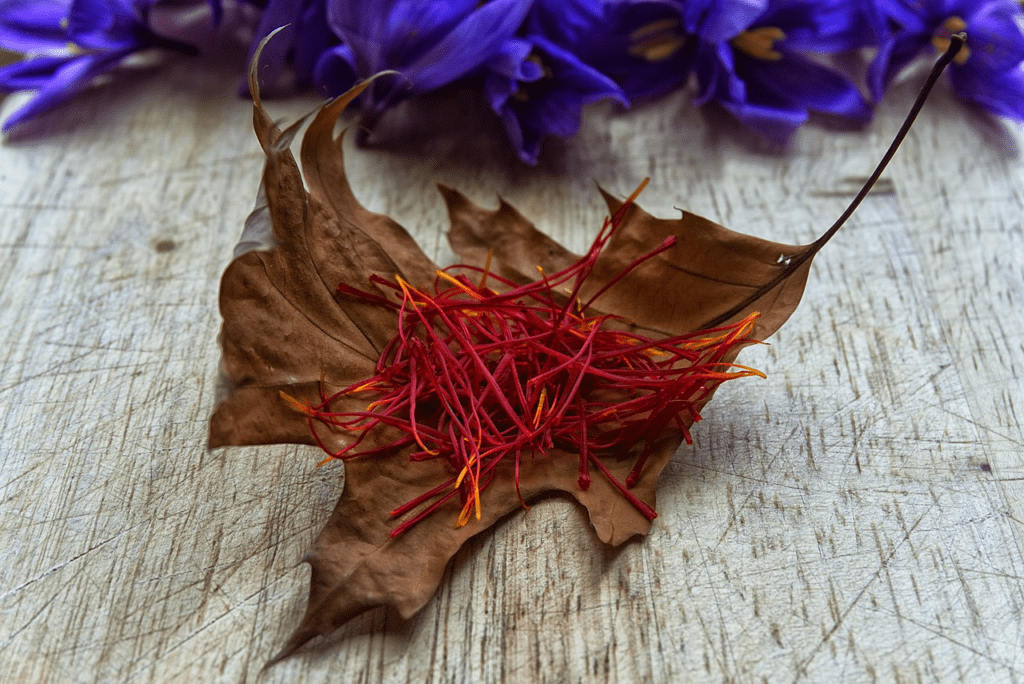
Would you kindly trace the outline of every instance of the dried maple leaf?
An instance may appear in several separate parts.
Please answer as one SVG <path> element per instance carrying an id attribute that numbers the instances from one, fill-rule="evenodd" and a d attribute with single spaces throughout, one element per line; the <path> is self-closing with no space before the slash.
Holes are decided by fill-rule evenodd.
<path id="1" fill-rule="evenodd" d="M 399 277 L 424 289 L 434 282 L 436 267 L 397 224 L 362 207 L 354 198 L 344 176 L 340 143 L 332 138 L 334 122 L 355 91 L 323 107 L 314 117 L 301 141 L 302 174 L 288 148 L 294 130 L 279 131 L 256 100 L 256 133 L 267 155 L 263 191 L 268 211 L 274 246 L 245 252 L 229 264 L 221 283 L 223 373 L 228 390 L 211 419 L 210 447 L 288 442 L 315 444 L 308 420 L 279 396 L 283 389 L 298 401 L 317 403 L 323 386 L 329 393 L 371 376 L 384 346 L 398 332 L 394 314 L 368 303 L 335 294 L 339 282 L 364 289 L 371 276 Z M 443 462 L 409 462 L 407 449 L 391 454 L 347 461 L 342 498 L 307 557 L 313 569 L 309 610 L 284 652 L 288 653 L 315 635 L 329 632 L 361 611 L 380 605 L 394 606 L 404 618 L 412 615 L 429 600 L 441 580 L 447 562 L 466 541 L 520 505 L 510 467 L 503 466 L 483 495 L 482 518 L 457 528 L 458 502 L 442 508 L 395 539 L 389 536 L 397 523 L 387 513 L 451 477 Z M 694 215 L 668 221 L 654 218 L 631 205 L 599 258 L 581 294 L 585 299 L 642 255 L 645 246 L 676 235 L 680 246 L 629 274 L 596 301 L 598 308 L 627 316 L 649 335 L 676 335 L 701 329 L 703 324 L 741 302 L 746 304 L 733 320 L 759 307 L 756 337 L 766 338 L 790 315 L 798 303 L 810 263 L 792 273 L 781 286 L 754 301 L 746 301 L 758 287 L 786 269 L 782 258 L 802 249 L 741 235 Z M 453 224 L 450 241 L 466 262 L 483 264 L 491 251 L 496 274 L 527 281 L 540 265 L 551 273 L 579 259 L 546 238 L 506 203 L 494 212 L 477 207 L 453 190 L 444 189 Z M 523 459 L 518 485 L 524 500 L 552 490 L 568 492 L 587 508 L 599 539 L 614 546 L 649 530 L 650 522 L 605 478 L 595 477 L 589 490 L 580 490 L 576 458 L 560 458 L 556 449 L 545 459 Z M 658 476 L 684 437 L 676 429 L 659 437 L 632 494 L 653 508 Z M 627 478 L 633 461 L 608 457 L 603 465 L 621 482 Z M 340 432 L 320 431 L 333 449 L 352 438 Z M 366 400 L 351 397 L 349 405 L 334 410 L 362 410 Z M 370 434 L 364 447 L 384 446 L 383 438 Z M 655 301 L 645 295 L 656 282 L 661 294 Z M 617 210 L 617 201 L 606 195 L 610 209 Z"/>
<path id="2" fill-rule="evenodd" d="M 798 306 L 811 264 L 809 259 L 793 269 L 791 258 L 807 252 L 808 246 L 785 245 L 734 232 L 700 216 L 685 211 L 680 219 L 656 219 L 632 202 L 601 253 L 590 277 L 586 280 L 580 297 L 586 300 L 652 248 L 674 235 L 677 247 L 629 272 L 620 282 L 601 295 L 596 304 L 601 310 L 620 313 L 647 334 L 659 336 L 680 335 L 736 320 L 757 309 L 761 314 L 754 326 L 753 338 L 763 340 L 778 330 Z M 464 263 L 483 267 L 488 261 L 495 272 L 517 282 L 535 279 L 539 266 L 547 273 L 559 271 L 582 258 L 558 245 L 503 200 L 494 212 L 480 208 L 453 189 L 440 186 L 452 221 L 449 241 Z M 623 202 L 602 191 L 610 213 L 615 214 Z M 779 285 L 760 295 L 758 289 L 781 276 Z"/>
<path id="3" fill-rule="evenodd" d="M 255 131 L 267 157 L 259 201 L 221 285 L 224 396 L 211 417 L 209 447 L 277 443 L 318 444 L 329 451 L 343 450 L 355 437 L 345 430 L 312 430 L 311 406 L 374 375 L 381 355 L 400 329 L 395 312 L 369 297 L 351 297 L 375 278 L 396 281 L 425 292 L 435 283 L 437 268 L 400 225 L 359 205 L 345 178 L 340 140 L 332 133 L 339 114 L 366 84 L 321 107 L 312 117 L 301 143 L 302 172 L 288 148 L 302 121 L 282 131 L 267 117 L 251 70 Z M 368 431 L 359 447 L 379 453 L 346 461 L 343 496 L 306 557 L 313 570 L 306 616 L 275 661 L 371 607 L 392 606 L 405 619 L 417 612 L 434 594 L 448 562 L 464 542 L 532 498 L 549 491 L 567 492 L 586 508 L 598 538 L 612 546 L 649 531 L 650 519 L 640 507 L 654 507 L 657 478 L 682 440 L 693 416 L 685 415 L 674 428 L 648 438 L 646 461 L 630 491 L 641 504 L 632 506 L 613 483 L 626 481 L 637 459 L 606 453 L 592 459 L 603 472 L 584 490 L 579 483 L 578 455 L 549 447 L 543 457 L 498 462 L 490 485 L 478 492 L 478 517 L 466 520 L 459 500 L 448 501 L 397 536 L 392 511 L 453 479 L 450 465 L 443 460 L 409 460 L 410 448 L 389 448 L 395 437 L 385 429 Z M 752 338 L 766 339 L 782 325 L 799 304 L 812 258 L 838 228 L 846 216 L 815 243 L 805 246 L 784 245 L 737 233 L 691 213 L 674 220 L 658 219 L 605 193 L 605 200 L 617 223 L 583 283 L 579 298 L 628 322 L 624 325 L 655 339 L 681 335 L 737 321 L 759 309 Z M 441 187 L 452 220 L 451 243 L 465 263 L 504 278 L 511 285 L 569 268 L 581 259 L 545 236 L 506 202 L 493 211 L 477 207 L 456 191 Z M 331 399 L 330 412 L 365 412 L 365 400 L 345 392 Z M 731 362 L 740 347 L 735 345 L 720 361 Z M 710 391 L 699 399 L 697 409 L 710 397 Z"/>

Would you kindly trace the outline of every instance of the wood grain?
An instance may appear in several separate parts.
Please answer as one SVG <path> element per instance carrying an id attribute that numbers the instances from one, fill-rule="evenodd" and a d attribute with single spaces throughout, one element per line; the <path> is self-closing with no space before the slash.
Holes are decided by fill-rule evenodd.
<path id="1" fill-rule="evenodd" d="M 320 681 L 329 677 L 353 682 L 860 681 L 1018 681 L 1024 678 L 1024 429 L 1024 315 L 1024 168 L 1021 131 L 966 109 L 939 90 L 878 190 L 815 262 L 802 307 L 767 347 L 752 349 L 743 358 L 770 376 L 723 386 L 695 431 L 697 444 L 677 453 L 659 488 L 659 517 L 649 537 L 618 550 L 603 549 L 572 502 L 551 498 L 471 541 L 452 563 L 440 594 L 412 621 L 378 610 L 261 675 L 260 670 L 302 615 L 309 575 L 300 558 L 335 504 L 343 477 L 340 465 L 316 470 L 313 449 L 281 447 L 203 451 L 218 365 L 217 285 L 254 196 L 262 168 L 248 105 L 230 92 L 241 65 L 172 60 L 159 74 L 124 75 L 0 146 L 0 492 L 0 673 L 12 682 Z M 576 251 L 588 244 L 605 212 L 594 183 L 624 195 L 650 174 L 641 203 L 655 215 L 672 216 L 680 206 L 737 229 L 781 242 L 807 243 L 836 217 L 884 150 L 914 96 L 914 81 L 898 86 L 865 131 L 850 131 L 820 121 L 802 131 L 787 151 L 770 147 L 714 111 L 695 111 L 682 94 L 624 112 L 596 105 L 578 137 L 548 145 L 537 169 L 514 163 L 494 125 L 463 93 L 400 110 L 384 123 L 379 147 L 347 153 L 352 188 L 368 207 L 395 217 L 439 261 L 450 261 L 440 181 L 491 207 L 498 192 L 551 235 Z M 314 102 L 270 103 L 274 115 L 294 118 Z M 2 105 L 7 114 L 25 98 L 15 95 Z"/>

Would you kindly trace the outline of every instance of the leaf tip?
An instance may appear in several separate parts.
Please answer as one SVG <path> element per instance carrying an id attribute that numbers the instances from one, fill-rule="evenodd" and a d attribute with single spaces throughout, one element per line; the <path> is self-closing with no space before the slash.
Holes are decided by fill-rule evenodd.
<path id="1" fill-rule="evenodd" d="M 278 128 L 272 121 L 262 105 L 259 83 L 259 60 L 265 47 L 274 37 L 289 25 L 285 25 L 276 29 L 263 38 L 257 46 L 249 63 L 248 76 L 248 85 L 250 94 L 253 100 L 254 127 L 262 147 L 266 150 L 267 146 L 280 132 Z"/>
<path id="2" fill-rule="evenodd" d="M 464 194 L 453 188 L 442 183 L 437 183 L 437 187 L 445 203 L 450 214 L 469 203 L 469 201 Z"/>
<path id="3" fill-rule="evenodd" d="M 614 196 L 598 184 L 597 188 L 608 207 L 610 213 L 614 214 L 619 209 L 623 203 L 623 201 Z"/>
<path id="4" fill-rule="evenodd" d="M 273 656 L 265 664 L 261 671 L 266 671 L 275 665 L 294 654 L 299 648 L 319 634 L 303 625 L 298 628 L 289 638 L 285 645 Z"/>

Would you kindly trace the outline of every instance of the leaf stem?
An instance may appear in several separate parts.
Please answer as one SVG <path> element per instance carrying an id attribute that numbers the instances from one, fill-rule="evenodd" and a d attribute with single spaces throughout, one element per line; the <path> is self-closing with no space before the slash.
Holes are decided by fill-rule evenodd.
<path id="1" fill-rule="evenodd" d="M 886 152 L 859 192 L 832 226 L 802 252 L 792 257 L 783 271 L 769 282 L 759 288 L 746 299 L 725 313 L 705 323 L 700 329 L 718 326 L 732 319 L 784 281 L 809 260 L 833 237 L 852 215 L 871 190 L 906 137 L 935 84 L 945 69 L 957 55 L 966 42 L 966 33 L 960 32 L 950 36 L 950 45 L 942 56 L 937 60 L 906 118 Z"/>

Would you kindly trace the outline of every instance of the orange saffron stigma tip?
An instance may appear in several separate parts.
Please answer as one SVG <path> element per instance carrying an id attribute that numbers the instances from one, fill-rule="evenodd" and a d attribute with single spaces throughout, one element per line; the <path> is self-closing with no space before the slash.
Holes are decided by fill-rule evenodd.
<path id="1" fill-rule="evenodd" d="M 315 413 L 315 409 L 311 406 L 294 398 L 283 391 L 279 391 L 279 395 L 291 408 L 300 413 L 308 415 L 312 415 Z"/>
<path id="2" fill-rule="evenodd" d="M 498 465 L 512 462 L 517 497 L 526 508 L 519 480 L 522 461 L 537 456 L 579 459 L 579 488 L 590 488 L 592 466 L 640 513 L 652 521 L 658 514 L 629 490 L 639 482 L 656 436 L 674 429 L 690 443 L 689 425 L 701 419 L 699 410 L 721 382 L 764 373 L 732 362 L 739 348 L 750 343 L 757 312 L 729 324 L 660 340 L 621 330 L 624 318 L 592 312 L 590 304 L 629 273 L 676 244 L 672 237 L 636 260 L 585 300 L 580 295 L 601 251 L 644 186 L 646 179 L 602 228 L 587 254 L 568 268 L 550 275 L 538 266 L 540 279 L 522 286 L 491 272 L 489 258 L 484 268 L 461 265 L 437 271 L 433 294 L 402 279 L 370 278 L 386 297 L 342 284 L 338 291 L 395 312 L 399 332 L 383 349 L 373 376 L 329 395 L 321 385 L 321 403 L 311 406 L 282 393 L 289 406 L 307 415 L 316 441 L 332 459 L 383 456 L 407 449 L 411 461 L 441 460 L 451 478 L 392 511 L 391 518 L 404 518 L 390 533 L 395 538 L 441 508 L 456 514 L 456 528 L 482 518 L 482 495 L 499 472 Z M 634 453 L 634 463 L 625 481 L 619 481 L 602 462 L 602 455 Z M 363 448 L 362 443 L 377 426 L 397 430 L 399 437 L 387 445 Z M 331 451 L 322 440 L 317 427 L 351 435 L 353 441 L 338 451 Z M 375 392 L 366 409 L 352 408 L 354 392 Z"/>

